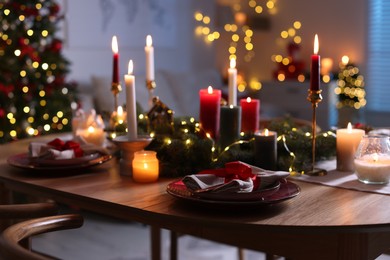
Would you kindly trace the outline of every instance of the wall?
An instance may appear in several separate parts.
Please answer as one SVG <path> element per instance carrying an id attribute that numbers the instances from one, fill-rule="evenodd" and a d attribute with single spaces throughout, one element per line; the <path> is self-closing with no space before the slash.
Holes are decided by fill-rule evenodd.
<path id="1" fill-rule="evenodd" d="M 334 59 L 334 69 L 337 69 L 337 64 L 343 55 L 348 55 L 354 63 L 358 65 L 364 74 L 365 68 L 365 41 L 367 19 L 366 14 L 366 0 L 345 0 L 341 1 L 337 0 L 318 1 L 308 0 L 278 0 L 276 3 L 277 14 L 273 15 L 269 15 L 271 27 L 269 30 L 255 30 L 253 40 L 255 47 L 256 57 L 249 63 L 244 62 L 242 57 L 238 57 L 238 68 L 245 72 L 248 80 L 254 77 L 262 81 L 267 81 L 272 79 L 272 71 L 276 68 L 276 64 L 271 61 L 272 54 L 282 54 L 286 55 L 286 50 L 285 46 L 278 43 L 277 39 L 280 39 L 280 31 L 290 28 L 295 20 L 301 21 L 302 27 L 297 33 L 302 37 L 301 50 L 301 58 L 305 61 L 307 70 L 309 70 L 310 55 L 313 51 L 314 34 L 319 34 L 320 50 L 321 57 L 328 57 Z M 227 67 L 229 54 L 227 50 L 231 35 L 230 33 L 224 33 L 221 41 L 217 42 L 218 46 L 218 65 L 221 69 Z M 223 0 L 219 0 L 221 5 L 226 5 L 231 3 L 231 1 Z M 241 1 L 241 6 L 247 6 L 247 1 Z"/>

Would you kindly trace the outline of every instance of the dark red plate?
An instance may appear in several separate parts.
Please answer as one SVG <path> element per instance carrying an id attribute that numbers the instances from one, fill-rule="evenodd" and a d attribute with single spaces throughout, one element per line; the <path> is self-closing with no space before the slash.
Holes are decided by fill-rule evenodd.
<path id="1" fill-rule="evenodd" d="M 224 198 L 220 193 L 217 199 L 209 197 L 201 197 L 188 189 L 180 179 L 169 184 L 168 185 L 166 190 L 168 194 L 180 199 L 193 202 L 210 205 L 217 205 L 219 206 L 224 205 L 233 206 L 231 205 L 244 206 L 265 205 L 277 203 L 290 199 L 296 196 L 300 193 L 300 189 L 298 185 L 287 180 L 281 180 L 278 188 L 274 189 L 264 190 L 264 192 L 258 191 L 260 192 L 247 193 L 244 197 L 240 198 L 241 194 L 237 193 L 233 195 L 234 194 L 228 194 Z"/>
<path id="2" fill-rule="evenodd" d="M 57 160 L 51 159 L 44 159 L 32 158 L 26 153 L 18 154 L 8 157 L 7 162 L 12 166 L 25 169 L 36 170 L 59 170 L 80 169 L 97 165 L 101 164 L 111 159 L 113 157 L 110 155 L 103 155 L 99 153 L 93 153 L 93 154 L 78 158 Z"/>

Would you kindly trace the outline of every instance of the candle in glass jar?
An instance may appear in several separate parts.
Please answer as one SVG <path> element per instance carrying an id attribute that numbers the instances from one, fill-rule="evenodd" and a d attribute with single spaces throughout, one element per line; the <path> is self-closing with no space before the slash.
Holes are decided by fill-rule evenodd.
<path id="1" fill-rule="evenodd" d="M 211 138 L 217 139 L 219 138 L 220 116 L 221 91 L 222 90 L 216 90 L 209 86 L 208 89 L 201 89 L 199 93 L 200 95 L 200 113 L 199 117 L 201 126 L 205 132 L 209 134 Z"/>
<path id="2" fill-rule="evenodd" d="M 356 174 L 359 180 L 365 183 L 384 184 L 389 182 L 390 176 L 390 155 L 384 154 L 372 153 L 374 154 L 367 154 L 361 157 L 354 160 L 355 166 Z"/>
<path id="3" fill-rule="evenodd" d="M 159 174 L 159 163 L 157 158 L 156 157 L 156 152 L 152 151 L 146 151 L 142 150 L 144 151 L 138 151 L 134 153 L 134 158 L 132 164 L 132 174 L 134 181 L 144 183 L 157 181 Z"/>
<path id="4" fill-rule="evenodd" d="M 259 128 L 260 100 L 256 99 L 252 99 L 249 97 L 246 99 L 241 99 L 240 101 L 240 105 L 242 109 L 241 126 L 241 132 L 248 133 L 252 133 L 257 132 Z"/>
<path id="5" fill-rule="evenodd" d="M 277 133 L 269 130 L 265 129 L 262 131 L 258 131 L 255 133 L 254 152 L 254 159 L 255 165 L 261 168 L 269 170 L 276 170 L 277 166 Z"/>
<path id="6" fill-rule="evenodd" d="M 365 133 L 365 131 L 361 129 L 352 129 L 351 123 L 349 123 L 347 128 L 341 129 L 336 130 L 336 151 L 337 169 L 341 171 L 355 171 L 354 161 L 354 157 L 358 146 L 361 140 Z"/>
<path id="7" fill-rule="evenodd" d="M 104 144 L 105 138 L 105 133 L 103 129 L 102 128 L 98 128 L 93 126 L 89 126 L 88 128 L 84 129 L 78 129 L 77 131 L 77 135 L 82 137 L 87 143 L 95 144 L 96 145 L 101 146 Z"/>

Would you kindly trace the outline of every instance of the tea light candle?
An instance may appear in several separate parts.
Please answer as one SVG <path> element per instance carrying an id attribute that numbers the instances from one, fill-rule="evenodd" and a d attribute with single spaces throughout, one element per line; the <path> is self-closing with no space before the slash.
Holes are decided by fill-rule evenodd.
<path id="1" fill-rule="evenodd" d="M 240 105 L 242 109 L 241 131 L 245 133 L 255 133 L 259 128 L 260 100 L 256 99 L 251 99 L 249 96 L 248 98 L 240 100 Z"/>
<path id="2" fill-rule="evenodd" d="M 277 133 L 269 130 L 265 129 L 262 131 L 257 131 L 255 134 L 254 153 L 254 157 L 255 165 L 261 168 L 269 170 L 276 170 L 277 162 Z"/>
<path id="3" fill-rule="evenodd" d="M 157 158 L 156 157 L 156 152 L 152 151 L 148 151 L 142 150 L 143 151 L 138 151 L 134 153 L 134 158 L 132 164 L 132 172 L 134 181 L 142 183 L 152 182 L 157 181 L 159 174 L 159 163 Z"/>
<path id="4" fill-rule="evenodd" d="M 104 144 L 105 138 L 105 133 L 103 129 L 102 128 L 98 128 L 93 126 L 90 126 L 86 129 L 78 129 L 77 131 L 77 135 L 82 137 L 87 143 L 95 144 L 96 145 L 101 146 Z"/>
<path id="5" fill-rule="evenodd" d="M 221 94 L 221 90 L 216 90 L 209 86 L 208 89 L 201 89 L 199 93 L 200 97 L 200 113 L 199 117 L 201 126 L 205 132 L 209 134 L 211 138 L 217 139 L 219 138 L 220 120 L 220 112 Z"/>
<path id="6" fill-rule="evenodd" d="M 390 176 L 390 157 L 389 155 L 373 153 L 374 154 L 367 154 L 358 159 L 354 160 L 356 170 L 356 174 L 359 180 L 365 183 L 380 184 L 384 184 L 389 182 Z"/>
<path id="7" fill-rule="evenodd" d="M 361 140 L 365 133 L 365 131 L 361 129 L 352 129 L 351 123 L 349 123 L 347 128 L 341 129 L 336 130 L 336 150 L 337 170 L 344 171 L 355 171 L 354 158 L 355 154 L 358 146 Z"/>

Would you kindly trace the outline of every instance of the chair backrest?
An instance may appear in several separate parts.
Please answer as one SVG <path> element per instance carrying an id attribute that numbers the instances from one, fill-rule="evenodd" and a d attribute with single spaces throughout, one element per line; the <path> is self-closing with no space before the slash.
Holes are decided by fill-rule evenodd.
<path id="1" fill-rule="evenodd" d="M 48 216 L 58 214 L 58 205 L 54 202 L 42 202 L 40 203 L 18 204 L 0 205 L 0 219 L 23 219 Z"/>
<path id="2" fill-rule="evenodd" d="M 0 259 L 40 260 L 52 259 L 34 252 L 30 251 L 22 246 L 21 246 L 19 242 L 38 234 L 46 233 L 58 230 L 63 230 L 77 228 L 81 227 L 83 223 L 83 219 L 81 215 L 75 214 L 70 214 L 66 215 L 59 215 L 39 218 L 23 221 L 16 224 L 12 225 L 4 230 L 0 237 Z"/>

